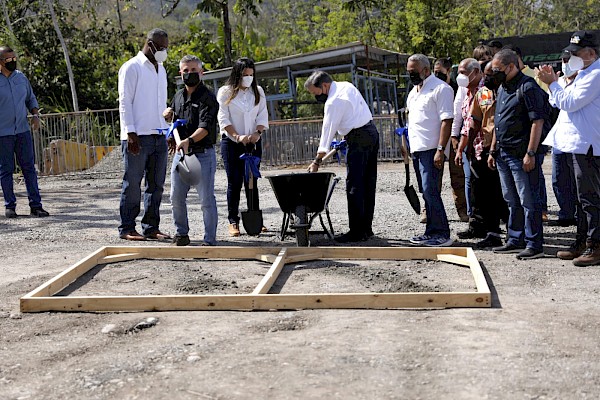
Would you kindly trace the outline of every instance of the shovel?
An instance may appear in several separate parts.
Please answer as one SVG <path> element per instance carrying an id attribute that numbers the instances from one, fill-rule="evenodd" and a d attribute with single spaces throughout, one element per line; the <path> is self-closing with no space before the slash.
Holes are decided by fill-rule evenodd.
<path id="1" fill-rule="evenodd" d="M 249 191 L 248 210 L 242 213 L 242 220 L 244 228 L 248 235 L 255 236 L 259 235 L 263 226 L 263 219 L 262 210 L 255 210 L 254 199 L 254 179 L 254 175 L 252 171 L 252 168 L 248 167 L 248 177 L 249 181 L 248 186 Z M 245 163 L 253 162 L 253 160 L 246 158 Z M 251 155 L 251 153 L 246 153 L 247 157 Z"/>
<path id="2" fill-rule="evenodd" d="M 176 169 L 182 181 L 188 185 L 192 187 L 196 186 L 199 184 L 202 177 L 201 165 L 200 162 L 194 154 L 186 155 L 183 151 L 183 149 L 180 150 L 181 158 L 176 168 Z M 177 145 L 181 144 L 181 140 L 177 128 L 173 128 L 173 136 Z"/>
<path id="3" fill-rule="evenodd" d="M 401 143 L 403 154 L 403 159 L 405 166 L 405 173 L 406 177 L 404 189 L 405 194 L 411 206 L 415 212 L 419 215 L 421 211 L 420 200 L 418 196 L 414 187 L 410 183 L 409 151 L 407 145 L 406 136 L 402 135 L 401 139 L 402 145 Z"/>

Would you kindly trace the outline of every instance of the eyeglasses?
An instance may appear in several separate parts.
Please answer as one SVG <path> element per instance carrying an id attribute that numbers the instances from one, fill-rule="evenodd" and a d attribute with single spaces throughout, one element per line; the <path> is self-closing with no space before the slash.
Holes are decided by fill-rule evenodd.
<path id="1" fill-rule="evenodd" d="M 6 63 L 14 61 L 16 62 L 17 61 L 17 57 L 15 56 L 16 57 L 6 58 L 1 59 L 1 61 L 5 62 Z"/>
<path id="2" fill-rule="evenodd" d="M 502 70 L 498 68 L 493 68 L 491 69 L 492 73 L 496 74 L 496 73 L 500 72 L 504 72 L 505 71 L 507 67 L 506 67 Z"/>
<path id="3" fill-rule="evenodd" d="M 151 40 L 150 39 L 149 43 L 152 43 L 153 46 L 155 51 L 159 51 L 168 50 L 168 47 L 157 47 L 156 42 L 155 42 Z"/>

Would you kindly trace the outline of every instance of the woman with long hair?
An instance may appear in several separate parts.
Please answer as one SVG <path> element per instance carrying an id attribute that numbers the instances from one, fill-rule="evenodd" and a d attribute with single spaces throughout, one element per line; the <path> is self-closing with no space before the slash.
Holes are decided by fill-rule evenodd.
<path id="1" fill-rule="evenodd" d="M 254 62 L 248 58 L 240 58 L 234 64 L 229 77 L 225 85 L 219 89 L 217 96 L 219 107 L 218 120 L 222 136 L 221 145 L 221 154 L 228 178 L 227 195 L 229 230 L 230 236 L 240 236 L 239 225 L 240 218 L 239 214 L 240 192 L 244 184 L 247 203 L 252 204 L 254 209 L 259 209 L 259 200 L 257 186 L 257 178 L 253 177 L 253 181 L 252 199 L 250 199 L 249 184 L 244 178 L 245 170 L 245 161 L 239 158 L 244 154 L 250 154 L 260 158 L 262 154 L 261 136 L 268 127 L 268 115 L 264 90 L 257 83 L 255 76 L 255 69 Z M 265 226 L 262 231 L 266 231 Z"/>

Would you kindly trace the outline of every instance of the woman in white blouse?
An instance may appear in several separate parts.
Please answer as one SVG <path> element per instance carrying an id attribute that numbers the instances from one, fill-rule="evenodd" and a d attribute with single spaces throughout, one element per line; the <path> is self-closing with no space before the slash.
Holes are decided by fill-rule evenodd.
<path id="1" fill-rule="evenodd" d="M 217 99 L 219 105 L 218 120 L 222 136 L 221 145 L 221 152 L 228 179 L 227 195 L 229 230 L 230 236 L 240 236 L 239 224 L 240 218 L 239 213 L 240 193 L 244 184 L 247 202 L 249 202 L 248 183 L 244 181 L 245 161 L 239 157 L 247 152 L 260 158 L 262 154 L 261 135 L 268 126 L 268 115 L 264 90 L 259 86 L 254 78 L 255 72 L 254 62 L 248 58 L 240 58 L 234 64 L 230 75 L 225 85 L 218 90 Z M 255 209 L 259 209 L 258 190 L 254 189 L 252 203 Z M 257 179 L 253 177 L 254 181 L 253 187 L 257 189 Z"/>

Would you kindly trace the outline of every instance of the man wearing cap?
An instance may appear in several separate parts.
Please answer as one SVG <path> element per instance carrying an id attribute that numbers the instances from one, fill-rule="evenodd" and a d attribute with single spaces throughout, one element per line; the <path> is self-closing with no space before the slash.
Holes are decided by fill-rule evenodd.
<path id="1" fill-rule="evenodd" d="M 545 65 L 536 70 L 538 77 L 549 85 L 550 99 L 561 111 L 565 111 L 573 126 L 573 133 L 565 137 L 566 143 L 563 143 L 562 151 L 573 153 L 573 164 L 579 201 L 577 212 L 586 217 L 578 219 L 577 238 L 570 248 L 558 255 L 564 259 L 573 259 L 573 264 L 580 267 L 600 264 L 600 61 L 598 61 L 599 45 L 597 36 L 592 31 L 578 31 L 572 35 L 569 46 L 563 49 L 571 53 L 568 65 L 571 70 L 577 70 L 578 73 L 572 84 L 563 88 L 558 81 L 558 77 L 551 66 Z M 584 247 L 582 241 L 582 237 L 586 238 Z"/>

